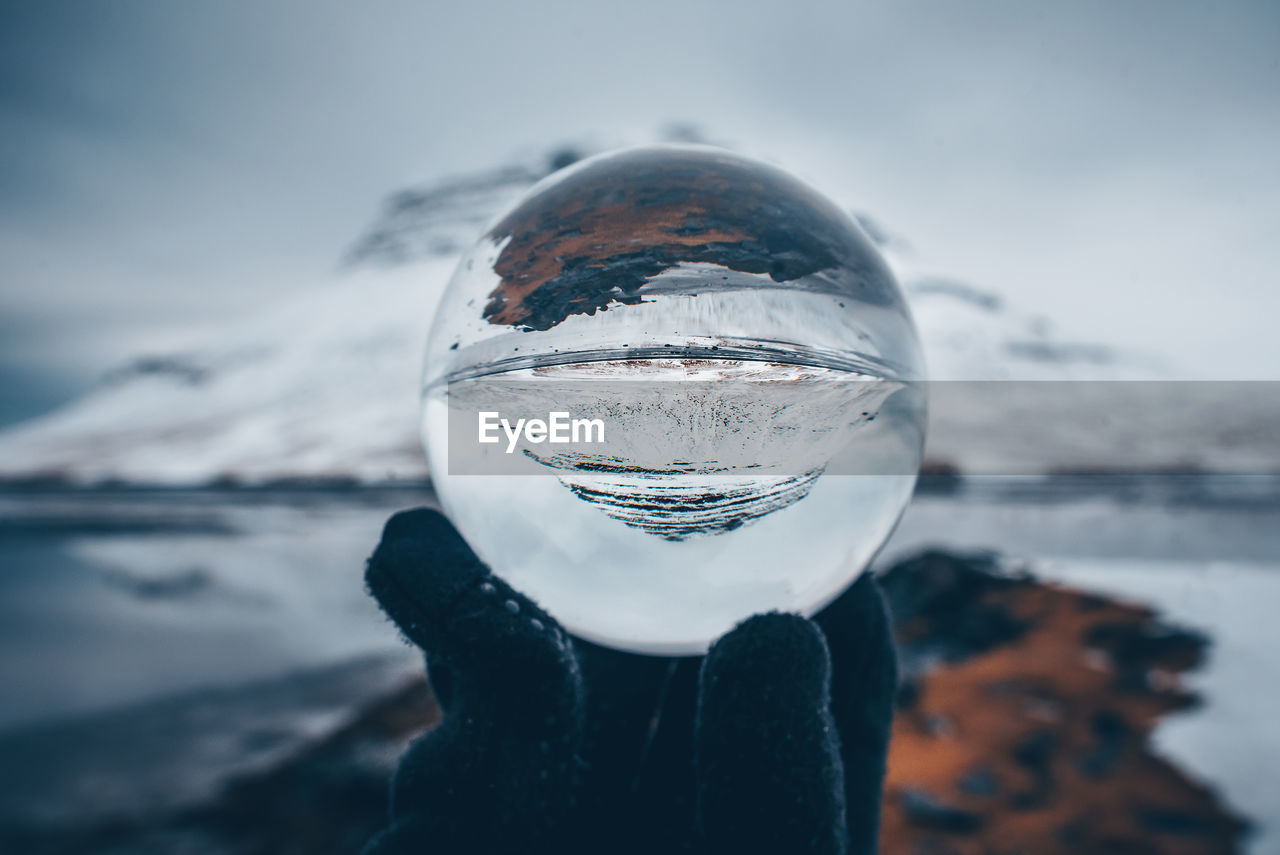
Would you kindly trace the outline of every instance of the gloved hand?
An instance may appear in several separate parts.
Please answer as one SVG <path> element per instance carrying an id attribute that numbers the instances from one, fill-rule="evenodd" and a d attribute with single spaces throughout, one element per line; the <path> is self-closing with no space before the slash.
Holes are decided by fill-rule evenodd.
<path id="1" fill-rule="evenodd" d="M 441 513 L 420 508 L 392 516 L 366 569 L 369 590 L 407 638 L 425 652 L 430 682 L 444 712 L 441 723 L 407 749 L 393 781 L 390 826 L 368 844 L 366 855 L 557 852 L 598 853 L 874 853 L 896 677 L 895 655 L 881 595 L 867 574 L 812 620 L 780 612 L 752 616 L 717 641 L 705 657 L 665 658 L 619 652 L 572 637 L 546 612 L 490 572 Z"/>

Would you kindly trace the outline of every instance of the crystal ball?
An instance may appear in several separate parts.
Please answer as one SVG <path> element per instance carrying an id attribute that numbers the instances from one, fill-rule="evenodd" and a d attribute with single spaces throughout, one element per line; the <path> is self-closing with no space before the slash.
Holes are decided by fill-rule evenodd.
<path id="1" fill-rule="evenodd" d="M 429 338 L 423 385 L 422 429 L 432 480 L 443 509 L 479 556 L 497 573 L 539 602 L 577 636 L 605 646 L 653 655 L 695 655 L 753 613 L 777 610 L 812 615 L 841 593 L 861 574 L 892 531 L 912 493 L 922 453 L 925 421 L 924 370 L 915 328 L 900 288 L 874 245 L 846 212 L 799 179 L 771 165 L 712 147 L 666 145 L 626 149 L 589 158 L 544 178 L 493 224 L 464 256 L 440 301 Z"/>

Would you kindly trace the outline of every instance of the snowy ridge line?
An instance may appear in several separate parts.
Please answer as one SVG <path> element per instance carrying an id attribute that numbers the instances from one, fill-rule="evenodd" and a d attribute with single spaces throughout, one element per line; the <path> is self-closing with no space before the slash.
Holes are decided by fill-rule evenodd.
<path id="1" fill-rule="evenodd" d="M 463 245 L 546 169 L 517 163 L 394 194 L 380 217 L 346 255 L 347 265 L 300 295 L 284 297 L 236 323 L 216 325 L 190 339 L 180 352 L 139 354 L 85 395 L 48 415 L 0 431 L 0 484 L 87 486 L 145 485 L 163 487 L 302 484 L 369 485 L 425 483 L 429 477 L 419 438 L 418 396 L 422 354 L 431 317 Z M 1070 342 L 1059 337 L 1045 319 L 1017 313 L 1006 298 L 920 266 L 899 240 L 862 213 L 858 220 L 875 229 L 910 299 L 933 379 L 1136 379 L 1161 376 L 1158 360 L 1103 344 Z M 953 448 L 929 462 L 934 470 L 966 469 L 966 448 Z M 1061 467 L 1080 465 L 1066 442 Z M 556 165 L 573 156 L 567 147 L 547 158 Z"/>

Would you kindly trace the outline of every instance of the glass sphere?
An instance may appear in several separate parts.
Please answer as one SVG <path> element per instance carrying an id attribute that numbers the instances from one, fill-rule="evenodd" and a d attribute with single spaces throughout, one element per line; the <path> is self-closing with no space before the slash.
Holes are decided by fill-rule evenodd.
<path id="1" fill-rule="evenodd" d="M 605 646 L 660 655 L 697 655 L 748 615 L 773 609 L 811 615 L 836 597 L 862 572 L 890 534 L 913 490 L 924 439 L 923 365 L 914 325 L 899 287 L 874 246 L 847 214 L 808 185 L 772 166 L 709 146 L 649 146 L 598 155 L 553 174 L 535 186 L 488 230 L 462 259 L 437 310 L 427 349 L 422 428 L 431 474 L 442 507 L 476 552 L 496 572 L 539 602 L 576 635 Z M 556 445 L 555 412 L 567 417 Z"/>

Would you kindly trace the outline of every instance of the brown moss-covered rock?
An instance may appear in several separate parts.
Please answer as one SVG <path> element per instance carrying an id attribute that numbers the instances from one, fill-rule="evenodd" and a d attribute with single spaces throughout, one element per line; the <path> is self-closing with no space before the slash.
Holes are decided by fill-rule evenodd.
<path id="1" fill-rule="evenodd" d="M 523 202 L 490 230 L 489 238 L 501 247 L 492 269 L 502 280 L 489 296 L 483 315 L 490 323 L 547 331 L 569 316 L 605 310 L 610 303 L 637 304 L 648 280 L 680 264 L 709 264 L 733 271 L 767 275 L 780 284 L 843 266 L 860 274 L 842 285 L 842 295 L 882 306 L 900 299 L 889 275 L 875 259 L 875 251 L 846 215 L 810 188 L 779 170 L 714 149 L 659 148 L 630 150 L 584 164 Z"/>
<path id="2" fill-rule="evenodd" d="M 1179 682 L 1179 674 L 1199 663 L 1206 639 L 1163 623 L 1151 610 L 1023 577 L 1000 575 L 991 559 L 961 559 L 934 552 L 892 568 L 883 581 L 898 623 L 897 632 L 908 678 L 895 722 L 883 812 L 882 847 L 884 853 L 1038 853 L 1227 853 L 1236 851 L 1245 827 L 1209 790 L 1152 752 L 1148 738 L 1161 717 L 1196 702 Z"/>

